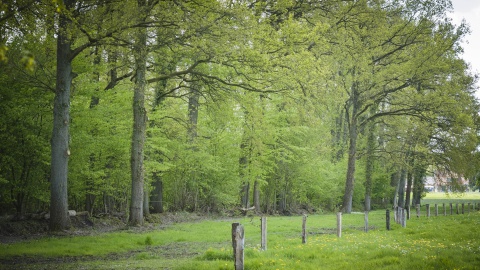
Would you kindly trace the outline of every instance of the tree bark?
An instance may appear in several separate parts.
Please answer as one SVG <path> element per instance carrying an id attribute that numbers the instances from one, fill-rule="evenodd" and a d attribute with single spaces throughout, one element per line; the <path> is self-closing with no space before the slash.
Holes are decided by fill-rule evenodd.
<path id="1" fill-rule="evenodd" d="M 338 115 L 335 119 L 335 130 L 331 131 L 333 132 L 332 141 L 333 139 L 333 161 L 334 163 L 338 162 L 343 158 L 344 154 L 344 145 L 346 145 L 346 138 L 345 133 L 346 125 L 344 125 L 345 119 L 344 112 L 344 108 L 340 108 L 340 115 Z"/>
<path id="2" fill-rule="evenodd" d="M 150 202 L 149 198 L 150 194 L 148 189 L 148 185 L 147 181 L 144 181 L 145 186 L 144 187 L 144 191 L 143 208 L 143 212 L 144 216 L 146 216 L 150 215 Z"/>
<path id="3" fill-rule="evenodd" d="M 154 172 L 153 175 L 153 190 L 151 194 L 151 199 L 152 203 L 153 213 L 163 213 L 163 183 L 158 173 Z"/>
<path id="4" fill-rule="evenodd" d="M 406 196 L 405 201 L 405 205 L 401 207 L 406 207 L 404 208 L 409 209 L 408 206 L 412 205 L 411 202 L 411 197 L 413 181 L 413 177 L 412 168 L 414 165 L 414 157 L 412 153 L 410 152 L 409 151 L 407 155 L 408 159 L 409 169 L 407 173 Z"/>
<path id="5" fill-rule="evenodd" d="M 147 55 L 146 46 L 146 29 L 142 27 L 136 29 L 136 32 L 134 52 L 136 71 L 134 91 L 133 102 L 133 128 L 131 152 L 131 166 L 132 188 L 130 211 L 129 220 L 130 225 L 143 225 L 143 220 L 144 178 L 144 146 L 146 134 L 146 114 L 145 103 L 146 73 L 146 59 Z M 138 4 L 141 8 L 145 5 L 144 1 L 139 0 Z"/>
<path id="6" fill-rule="evenodd" d="M 245 182 L 242 191 L 242 205 L 245 209 L 249 208 L 250 204 L 249 196 L 250 184 L 249 182 Z"/>
<path id="7" fill-rule="evenodd" d="M 188 114 L 189 120 L 188 125 L 187 134 L 189 141 L 190 146 L 190 150 L 194 153 L 198 151 L 196 144 L 196 140 L 198 135 L 197 131 L 199 108 L 199 100 L 200 96 L 199 87 L 198 83 L 193 79 L 190 86 L 188 100 Z M 193 211 L 197 211 L 199 202 L 198 198 L 199 190 L 199 186 L 197 176 L 197 168 L 195 163 L 190 166 L 190 181 L 187 182 L 187 186 L 190 182 L 190 186 L 187 191 L 187 192 L 191 193 L 191 197 L 193 198 L 192 207 Z"/>
<path id="8" fill-rule="evenodd" d="M 360 105 L 358 98 L 359 95 L 356 83 L 352 86 L 351 101 L 352 111 L 350 116 L 348 120 L 349 126 L 348 125 L 349 133 L 349 144 L 348 161 L 348 165 L 345 185 L 345 189 L 342 206 L 342 212 L 347 213 L 351 213 L 352 209 L 354 186 L 355 178 L 354 178 L 356 162 L 357 130 L 357 111 Z"/>
<path id="9" fill-rule="evenodd" d="M 393 205 L 394 207 L 398 206 L 398 193 L 400 177 L 400 173 L 397 171 L 391 175 L 391 186 L 394 187 L 395 187 L 395 189 L 393 201 Z"/>
<path id="10" fill-rule="evenodd" d="M 63 13 L 59 13 L 59 28 L 57 34 L 57 65 L 56 84 L 53 114 L 53 127 L 51 143 L 51 163 L 50 190 L 51 194 L 50 199 L 50 220 L 49 227 L 51 231 L 63 230 L 70 227 L 70 220 L 68 214 L 68 196 L 67 192 L 68 160 L 70 155 L 69 144 L 70 102 L 70 89 L 73 76 L 72 75 L 71 39 L 68 36 L 68 29 L 71 22 Z M 65 0 L 64 2 L 67 9 L 71 6 L 73 1 L 69 0 Z"/>
<path id="11" fill-rule="evenodd" d="M 242 181 L 242 185 L 240 193 L 242 207 L 248 208 L 248 198 L 249 186 L 247 186 L 248 182 L 247 175 L 246 177 L 248 167 L 248 163 L 249 143 L 246 135 L 247 121 L 247 116 L 245 120 L 243 127 L 244 129 L 240 146 L 239 170 L 239 176 Z M 248 111 L 246 109 L 244 112 L 246 116 L 248 115 Z"/>
<path id="12" fill-rule="evenodd" d="M 256 181 L 254 181 L 253 199 L 253 203 L 255 208 L 255 212 L 258 214 L 261 213 L 260 204 L 260 190 L 259 183 L 256 179 Z"/>
<path id="13" fill-rule="evenodd" d="M 188 101 L 188 111 L 189 119 L 188 134 L 190 142 L 191 143 L 193 144 L 198 135 L 197 134 L 198 115 L 199 107 L 199 103 L 200 93 L 196 82 L 192 82 L 192 84 L 190 88 L 190 91 Z"/>
<path id="14" fill-rule="evenodd" d="M 90 176 L 86 178 L 85 183 L 86 188 L 85 195 L 85 210 L 91 215 L 92 215 L 95 202 L 96 198 L 95 191 L 95 179 Z M 98 95 L 99 88 L 98 86 L 100 82 L 100 75 L 98 71 L 94 71 L 95 78 L 94 79 L 97 85 L 95 92 L 91 97 L 89 108 L 92 109 L 96 107 L 99 103 L 100 99 Z M 99 47 L 95 45 L 94 53 L 95 55 L 93 63 L 96 68 L 98 68 L 100 61 Z M 90 170 L 94 171 L 97 161 L 95 153 L 91 153 L 89 159 L 89 166 Z M 98 129 L 96 125 L 91 127 L 91 129 L 89 134 L 94 140 L 97 135 L 97 129 Z"/>
<path id="15" fill-rule="evenodd" d="M 402 168 L 399 181 L 398 196 L 398 206 L 404 208 L 405 204 L 405 194 L 406 176 L 406 170 Z"/>
<path id="16" fill-rule="evenodd" d="M 373 154 L 374 156 L 375 140 L 375 126 L 373 122 L 368 124 L 368 128 L 367 133 L 368 131 L 367 146 L 366 162 L 365 177 L 365 184 L 364 182 L 365 188 L 365 211 L 370 211 L 371 207 L 371 202 L 372 182 L 372 178 L 374 163 L 374 159 Z"/>
<path id="17" fill-rule="evenodd" d="M 411 171 L 408 171 L 407 176 L 406 196 L 405 201 L 405 208 L 406 208 L 411 205 L 411 196 L 413 180 L 413 175 Z"/>
<path id="18" fill-rule="evenodd" d="M 420 204 L 422 192 L 423 192 L 424 186 L 423 178 L 426 170 L 420 166 L 416 165 L 415 164 L 414 170 L 413 183 L 413 200 L 412 204 Z"/>

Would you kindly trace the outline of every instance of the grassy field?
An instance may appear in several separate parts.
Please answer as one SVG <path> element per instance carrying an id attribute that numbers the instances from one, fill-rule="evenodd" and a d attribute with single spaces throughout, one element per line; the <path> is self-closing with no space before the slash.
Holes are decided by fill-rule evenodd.
<path id="1" fill-rule="evenodd" d="M 231 223 L 240 222 L 245 228 L 245 269 L 480 269 L 480 211 L 474 211 L 461 215 L 434 216 L 426 218 L 423 211 L 421 218 L 411 217 L 405 229 L 394 223 L 392 214 L 392 226 L 390 232 L 385 229 L 385 211 L 372 211 L 369 215 L 369 233 L 363 232 L 364 216 L 361 212 L 343 216 L 343 229 L 341 239 L 336 236 L 336 214 L 310 215 L 307 221 L 308 240 L 306 244 L 301 243 L 302 216 L 278 217 L 268 217 L 268 242 L 266 251 L 260 250 L 260 217 L 214 220 L 189 223 L 182 223 L 141 233 L 130 230 L 89 236 L 49 237 L 27 242 L 0 245 L 0 269 L 233 269 L 231 241 Z M 443 198 L 442 202 L 449 203 L 448 198 Z M 425 200 L 439 198 L 427 196 Z"/>
<path id="2" fill-rule="evenodd" d="M 436 204 L 451 203 L 466 203 L 464 204 L 471 203 L 480 203 L 480 192 L 472 192 L 458 193 L 430 192 L 432 193 L 427 193 L 425 197 L 421 200 L 422 204 L 432 204 L 438 203 Z"/>

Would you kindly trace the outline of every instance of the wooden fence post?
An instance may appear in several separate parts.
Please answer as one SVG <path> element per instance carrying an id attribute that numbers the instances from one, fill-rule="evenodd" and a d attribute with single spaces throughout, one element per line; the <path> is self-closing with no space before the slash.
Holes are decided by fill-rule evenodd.
<path id="1" fill-rule="evenodd" d="M 241 224 L 239 223 L 232 223 L 232 231 L 231 229 L 232 237 L 232 242 L 233 252 L 233 256 L 235 259 L 236 243 L 235 239 L 236 233 L 236 228 Z"/>
<path id="2" fill-rule="evenodd" d="M 302 224 L 302 242 L 304 245 L 307 241 L 306 223 L 307 221 L 307 215 L 303 215 Z"/>
<path id="3" fill-rule="evenodd" d="M 404 208 L 402 208 L 401 211 L 401 225 L 402 227 L 406 227 L 406 212 Z"/>
<path id="4" fill-rule="evenodd" d="M 390 210 L 387 209 L 386 212 L 386 229 L 389 230 L 390 230 Z"/>
<path id="5" fill-rule="evenodd" d="M 237 223 L 232 223 L 232 243 L 234 254 L 234 264 L 235 270 L 243 270 L 244 268 L 244 228 L 241 224 Z"/>
<path id="6" fill-rule="evenodd" d="M 420 204 L 416 204 L 416 213 L 418 219 L 420 216 Z"/>
<path id="7" fill-rule="evenodd" d="M 435 216 L 438 216 L 438 204 L 435 204 L 434 208 L 435 206 Z"/>
<path id="8" fill-rule="evenodd" d="M 260 220 L 261 220 L 261 250 L 265 251 L 266 249 L 267 251 L 267 218 L 264 216 L 262 216 Z"/>
<path id="9" fill-rule="evenodd" d="M 365 211 L 364 222 L 365 220 L 365 232 L 368 232 L 369 228 L 368 229 L 368 225 L 369 227 L 368 222 L 369 224 L 368 220 L 368 216 L 369 212 L 367 211 Z"/>
<path id="10" fill-rule="evenodd" d="M 341 238 L 342 224 L 342 212 L 338 212 L 337 215 L 337 237 Z"/>
<path id="11" fill-rule="evenodd" d="M 459 212 L 459 205 L 460 204 L 456 203 L 456 213 L 458 216 Z"/>
<path id="12" fill-rule="evenodd" d="M 453 205 L 454 204 L 450 203 L 450 215 L 453 215 Z"/>
<path id="13" fill-rule="evenodd" d="M 445 204 L 446 203 L 443 203 L 443 206 L 444 216 L 448 215 L 447 214 Z"/>
<path id="14" fill-rule="evenodd" d="M 428 219 L 430 216 L 430 204 L 426 204 L 426 213 Z"/>
<path id="15" fill-rule="evenodd" d="M 464 205 L 466 204 L 462 203 L 461 206 L 461 211 L 463 215 L 464 213 Z"/>

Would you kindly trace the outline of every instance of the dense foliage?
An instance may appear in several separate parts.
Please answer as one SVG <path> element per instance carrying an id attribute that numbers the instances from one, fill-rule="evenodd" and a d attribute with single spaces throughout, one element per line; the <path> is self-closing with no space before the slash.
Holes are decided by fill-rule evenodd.
<path id="1" fill-rule="evenodd" d="M 478 104 L 474 97 L 475 77 L 461 58 L 459 42 L 469 30 L 465 25 L 455 26 L 446 18 L 452 4 L 448 1 L 409 0 L 311 1 L 118 1 L 114 0 L 52 1 L 15 0 L 8 4 L 0 4 L 0 142 L 0 208 L 3 213 L 49 211 L 62 213 L 52 216 L 52 230 L 65 227 L 63 202 L 71 209 L 100 213 L 129 213 L 131 224 L 137 224 L 150 211 L 188 211 L 219 212 L 254 206 L 256 212 L 287 213 L 303 208 L 310 211 L 368 209 L 392 203 L 401 205 L 421 197 L 424 176 L 439 168 L 475 181 L 478 171 Z M 452 176 L 452 187 L 459 187 Z"/>

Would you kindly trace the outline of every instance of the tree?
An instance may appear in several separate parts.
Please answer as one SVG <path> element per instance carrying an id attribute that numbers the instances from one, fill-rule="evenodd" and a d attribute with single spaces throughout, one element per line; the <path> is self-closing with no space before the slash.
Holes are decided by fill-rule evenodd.
<path id="1" fill-rule="evenodd" d="M 339 65 L 342 77 L 340 83 L 348 95 L 345 105 L 348 125 L 349 143 L 348 167 L 346 177 L 344 198 L 342 203 L 344 212 L 348 213 L 352 212 L 352 202 L 355 179 L 355 171 L 357 156 L 357 139 L 359 127 L 365 126 L 368 122 L 378 118 L 399 115 L 417 115 L 420 109 L 408 103 L 397 103 L 393 106 L 393 97 L 409 89 L 414 83 L 447 70 L 431 69 L 425 67 L 437 65 L 441 55 L 445 55 L 462 34 L 461 29 L 455 34 L 445 32 L 443 27 L 436 29 L 445 13 L 444 5 L 439 4 L 425 3 L 425 5 L 397 6 L 378 3 L 367 5 L 366 1 L 359 1 L 342 6 L 336 29 L 340 35 L 339 45 L 342 51 L 337 51 L 337 55 L 344 55 Z M 366 117 L 368 109 L 383 102 L 388 104 L 385 111 L 379 111 Z M 443 42 L 437 42 L 436 37 L 432 38 L 432 33 L 439 36 L 445 35 L 449 37 Z M 428 44 L 435 47 L 429 47 L 422 46 Z M 427 111 L 428 107 L 420 110 Z"/>
<path id="2" fill-rule="evenodd" d="M 147 36 L 147 30 L 143 27 L 139 27 L 136 31 L 133 51 L 135 60 L 135 81 L 133 101 L 133 128 L 131 152 L 132 195 L 130 210 L 129 221 L 131 225 L 143 225 L 143 210 L 144 188 L 144 167 L 143 163 L 144 157 L 144 148 L 146 133 L 146 113 L 145 104 L 146 76 L 147 46 L 146 48 Z M 144 23 L 148 14 L 148 10 L 152 7 L 150 2 L 142 0 L 138 0 L 138 5 L 139 15 L 139 24 Z"/>
<path id="3" fill-rule="evenodd" d="M 31 78 L 42 73 L 32 73 L 24 69 L 23 65 L 15 60 L 0 64 L 0 80 L 0 109 L 2 113 L 0 117 L 0 139 L 2 143 L 0 147 L 0 203 L 1 213 L 6 214 L 14 213 L 20 217 L 32 212 L 45 211 L 48 205 L 48 195 L 49 155 L 48 157 L 49 147 L 48 143 L 51 129 L 51 115 L 50 111 L 53 94 L 50 88 L 53 84 L 43 87 Z M 36 49 L 29 46 L 26 41 L 19 38 L 10 44 L 9 56 L 13 59 L 20 57 L 23 53 L 20 48 Z M 47 58 L 37 57 L 37 62 L 47 65 L 53 64 Z M 45 45 L 49 44 L 52 40 L 47 40 Z"/>
<path id="4" fill-rule="evenodd" d="M 113 27 L 99 33 L 95 36 L 92 36 L 90 31 L 86 30 L 92 24 L 99 23 L 95 20 L 91 21 L 89 17 L 84 14 L 98 12 L 96 15 L 101 15 L 106 9 L 90 9 L 88 5 L 85 6 L 79 5 L 74 1 L 68 0 L 55 1 L 58 13 L 57 44 L 57 59 L 56 82 L 53 117 L 53 127 L 51 145 L 51 187 L 50 210 L 50 230 L 61 230 L 69 227 L 67 186 L 68 166 L 68 161 L 70 154 L 69 142 L 70 138 L 69 128 L 70 122 L 70 90 L 72 81 L 74 76 L 72 70 L 72 63 L 75 58 L 87 48 L 94 46 L 107 37 L 109 37 L 123 27 L 117 26 Z M 80 45 L 74 46 L 74 43 L 78 40 Z M 100 27 L 92 27 L 96 30 Z M 74 21 L 79 25 L 74 25 Z"/>
<path id="5" fill-rule="evenodd" d="M 345 212 L 360 207 L 364 196 L 366 210 L 394 197 L 404 198 L 398 181 L 403 170 L 407 184 L 406 205 L 410 188 L 414 189 L 414 200 L 418 201 L 422 192 L 422 180 L 430 165 L 473 177 L 477 170 L 465 160 L 474 159 L 478 126 L 478 105 L 473 98 L 473 76 L 465 73 L 466 65 L 458 56 L 458 41 L 466 31 L 463 25 L 455 29 L 444 15 L 449 1 L 214 1 L 32 1 L 16 1 L 18 8 L 1 7 L 0 22 L 2 35 L 0 85 L 10 88 L 0 94 L 2 140 L 0 162 L 1 206 L 22 213 L 48 204 L 46 178 L 52 177 L 52 229 L 68 228 L 67 207 L 97 212 L 130 211 L 130 225 L 140 225 L 151 206 L 157 211 L 223 211 L 239 208 L 239 192 L 244 186 L 243 207 L 254 205 L 257 211 L 272 213 L 279 212 L 328 210 L 337 211 L 342 200 Z M 44 129 L 52 129 L 51 162 L 41 152 L 48 151 L 48 139 Z M 55 127 L 48 113 L 55 92 Z M 58 52 L 58 69 L 49 59 Z M 394 179 L 394 188 L 388 181 L 396 171 Z M 58 79 L 55 91 L 52 74 Z M 57 41 L 58 51 L 50 44 Z"/>
<path id="6" fill-rule="evenodd" d="M 51 143 L 51 184 L 50 188 L 51 192 L 50 203 L 50 230 L 62 230 L 70 227 L 70 220 L 68 214 L 67 176 L 68 174 L 68 161 L 70 154 L 69 142 L 70 138 L 69 132 L 70 114 L 70 89 L 73 77 L 72 68 L 72 61 L 74 56 L 72 50 L 72 41 L 68 33 L 72 23 L 68 17 L 66 11 L 74 7 L 74 1 L 67 0 L 62 3 L 66 6 L 64 12 L 59 12 L 59 19 L 57 35 L 57 71 L 53 115 L 53 127 Z"/>

